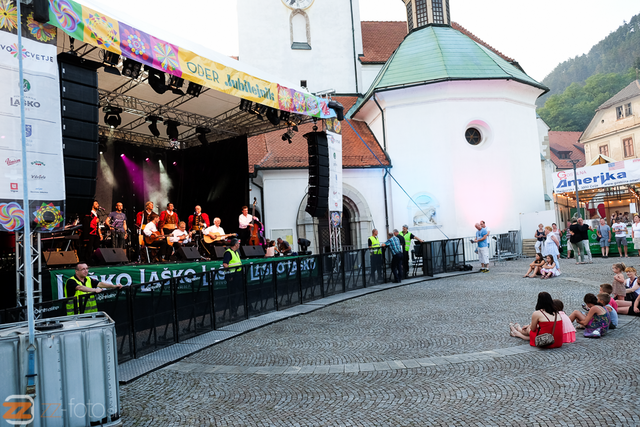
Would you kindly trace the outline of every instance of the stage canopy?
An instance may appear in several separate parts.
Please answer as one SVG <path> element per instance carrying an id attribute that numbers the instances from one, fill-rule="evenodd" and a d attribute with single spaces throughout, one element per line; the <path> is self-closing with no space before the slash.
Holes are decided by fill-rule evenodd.
<path id="1" fill-rule="evenodd" d="M 113 130 L 101 118 L 101 134 L 134 143 L 164 147 L 171 147 L 163 125 L 157 124 L 161 134 L 155 138 L 149 128 L 149 115 L 179 122 L 178 133 L 182 148 L 200 144 L 197 138 L 197 130 L 209 129 L 205 136 L 208 143 L 243 135 L 251 136 L 317 119 L 335 117 L 335 112 L 328 107 L 328 100 L 310 94 L 298 87 L 203 46 L 196 41 L 186 39 L 128 15 L 125 11 L 113 9 L 106 5 L 88 0 L 50 0 L 49 5 L 49 23 L 58 27 L 58 53 L 71 52 L 87 65 L 99 67 L 99 89 L 100 107 L 122 107 L 121 124 Z M 241 98 L 253 102 L 249 109 L 246 103 L 240 111 Z"/>

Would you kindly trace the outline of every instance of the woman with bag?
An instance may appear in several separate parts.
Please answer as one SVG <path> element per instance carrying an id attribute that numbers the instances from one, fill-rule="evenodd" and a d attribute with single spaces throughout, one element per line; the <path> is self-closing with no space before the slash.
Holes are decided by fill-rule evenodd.
<path id="1" fill-rule="evenodd" d="M 563 340 L 563 329 L 562 320 L 558 311 L 549 293 L 541 291 L 538 295 L 538 300 L 534 311 L 532 315 L 530 324 L 520 329 L 514 324 L 510 324 L 510 335 L 516 337 L 530 341 L 530 345 L 547 348 L 557 348 L 562 346 Z"/>

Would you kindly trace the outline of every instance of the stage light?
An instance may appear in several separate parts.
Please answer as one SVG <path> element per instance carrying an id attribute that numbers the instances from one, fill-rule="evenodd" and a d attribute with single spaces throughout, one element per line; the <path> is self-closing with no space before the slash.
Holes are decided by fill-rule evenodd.
<path id="1" fill-rule="evenodd" d="M 328 107 L 332 109 L 336 112 L 337 120 L 339 121 L 343 121 L 344 119 L 344 108 L 342 104 L 336 101 L 333 100 L 328 103 Z"/>
<path id="2" fill-rule="evenodd" d="M 196 129 L 197 137 L 201 144 L 205 146 L 209 143 L 206 137 L 206 135 L 210 133 L 211 129 L 203 127 L 197 127 Z"/>
<path id="3" fill-rule="evenodd" d="M 166 157 L 164 153 L 160 152 L 153 154 L 153 160 L 158 162 L 159 163 L 163 163 L 161 162 L 166 161 Z"/>
<path id="4" fill-rule="evenodd" d="M 298 132 L 299 130 L 298 126 L 294 124 L 292 127 L 292 129 L 294 132 Z"/>
<path id="5" fill-rule="evenodd" d="M 292 138 L 294 135 L 293 131 L 290 128 L 288 131 L 283 134 L 281 138 L 282 138 L 283 141 L 288 141 L 289 144 L 293 143 L 292 142 Z"/>
<path id="6" fill-rule="evenodd" d="M 252 112 L 252 102 L 244 99 L 241 99 L 240 105 L 239 108 L 241 111 L 248 112 Z"/>
<path id="7" fill-rule="evenodd" d="M 173 75 L 170 78 L 168 86 L 174 94 L 184 96 L 185 94 L 181 89 L 184 83 L 184 79 Z"/>
<path id="8" fill-rule="evenodd" d="M 100 142 L 99 145 L 99 153 L 102 154 L 106 153 L 107 151 L 107 146 L 104 142 Z"/>
<path id="9" fill-rule="evenodd" d="M 279 125 L 281 119 L 280 118 L 278 114 L 278 110 L 270 107 L 267 109 L 266 116 L 267 118 L 272 125 L 277 126 Z"/>
<path id="10" fill-rule="evenodd" d="M 281 111 L 280 114 L 280 119 L 283 121 L 288 122 L 290 118 L 290 113 L 286 111 Z"/>
<path id="11" fill-rule="evenodd" d="M 121 154 L 120 157 L 124 158 L 125 156 L 125 154 Z"/>
<path id="12" fill-rule="evenodd" d="M 193 82 L 189 82 L 189 84 L 187 90 L 187 94 L 194 97 L 198 97 L 200 94 L 202 90 L 202 85 L 197 84 Z"/>
<path id="13" fill-rule="evenodd" d="M 138 78 L 141 70 L 142 64 L 126 57 L 123 61 L 122 74 L 123 75 L 134 79 Z"/>
<path id="14" fill-rule="evenodd" d="M 120 55 L 116 53 L 108 51 L 103 51 L 104 72 L 119 76 L 121 75 L 120 71 L 116 68 L 119 63 Z"/>
<path id="15" fill-rule="evenodd" d="M 180 122 L 173 120 L 167 120 L 164 122 L 167 127 L 166 131 L 167 135 L 170 139 L 174 141 L 177 140 L 177 139 L 179 135 L 178 126 L 180 126 Z"/>
<path id="16" fill-rule="evenodd" d="M 112 128 L 116 128 L 120 125 L 122 121 L 120 115 L 123 111 L 122 108 L 113 106 L 104 106 L 103 110 L 105 114 L 104 118 L 104 122 Z"/>
<path id="17" fill-rule="evenodd" d="M 173 165 L 177 165 L 177 162 L 173 162 Z"/>
<path id="18" fill-rule="evenodd" d="M 150 159 L 148 157 L 144 160 L 147 162 L 149 162 Z"/>
<path id="19" fill-rule="evenodd" d="M 165 74 L 161 71 L 149 66 L 145 66 L 145 68 L 148 72 L 148 82 L 151 87 L 156 93 L 160 94 L 164 94 L 167 89 Z"/>
<path id="20" fill-rule="evenodd" d="M 160 136 L 160 132 L 157 126 L 157 122 L 163 123 L 163 118 L 159 116 L 153 115 L 149 115 L 151 116 L 146 117 L 145 121 L 151 123 L 148 127 L 154 137 L 158 137 Z"/>

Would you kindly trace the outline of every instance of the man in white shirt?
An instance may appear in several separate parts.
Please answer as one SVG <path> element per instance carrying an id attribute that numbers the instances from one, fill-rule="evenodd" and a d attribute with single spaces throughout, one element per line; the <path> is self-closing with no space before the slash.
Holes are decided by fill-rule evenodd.
<path id="1" fill-rule="evenodd" d="M 627 234 L 627 225 L 622 222 L 622 217 L 618 216 L 616 219 L 616 223 L 612 226 L 613 232 L 614 230 L 616 242 L 620 256 L 622 258 L 623 249 L 624 247 L 624 256 L 628 259 Z"/>
<path id="2" fill-rule="evenodd" d="M 204 235 L 209 235 L 212 233 L 218 233 L 219 235 L 223 235 L 225 234 L 224 229 L 220 226 L 221 222 L 220 218 L 215 217 L 217 218 L 214 218 L 214 224 L 211 226 L 205 229 L 203 232 Z M 216 237 L 214 236 L 210 236 L 211 238 Z"/>
<path id="3" fill-rule="evenodd" d="M 171 243 L 172 241 L 176 256 L 177 257 L 185 260 L 181 255 L 181 251 L 177 250 L 182 246 L 192 246 L 191 234 L 186 231 L 186 224 L 184 221 L 180 221 L 176 230 L 174 230 L 168 238 Z"/>
<path id="4" fill-rule="evenodd" d="M 157 226 L 159 221 L 159 217 L 156 213 L 152 213 L 149 217 L 149 223 L 145 227 L 143 231 L 145 238 L 145 243 L 147 247 L 158 248 L 159 250 L 158 257 L 161 258 L 163 262 L 168 262 L 172 251 L 172 247 L 167 244 L 166 238 L 158 238 L 162 234 L 158 231 Z M 147 244 L 147 240 L 153 236 L 157 238 L 152 242 Z"/>
<path id="5" fill-rule="evenodd" d="M 239 217 L 239 236 L 243 245 L 248 245 L 250 236 L 250 231 L 248 227 L 252 224 L 254 218 L 257 222 L 258 218 L 248 214 L 248 207 L 243 205 L 242 209 L 242 213 Z"/>

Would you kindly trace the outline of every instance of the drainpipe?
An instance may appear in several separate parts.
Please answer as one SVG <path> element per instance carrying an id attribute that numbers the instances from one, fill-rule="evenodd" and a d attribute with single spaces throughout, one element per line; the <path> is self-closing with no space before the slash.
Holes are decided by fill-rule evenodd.
<path id="1" fill-rule="evenodd" d="M 385 115 L 384 111 L 381 107 L 377 100 L 376 95 L 377 94 L 373 94 L 373 99 L 375 103 L 378 107 L 381 113 L 382 124 L 383 136 L 383 147 L 386 152 L 387 147 L 386 142 L 386 134 L 385 119 Z"/>
<path id="2" fill-rule="evenodd" d="M 389 220 L 388 207 L 387 192 L 386 179 L 387 175 L 389 172 L 388 168 L 385 168 L 385 173 L 383 177 L 383 186 L 384 196 L 385 218 L 385 224 L 387 232 L 387 236 L 389 232 Z"/>
<path id="3" fill-rule="evenodd" d="M 353 49 L 354 65 L 354 69 L 355 85 L 356 93 L 359 93 L 358 85 L 357 62 L 357 56 L 355 38 L 355 29 L 353 9 L 353 0 L 350 0 L 351 19 L 352 27 L 352 35 Z"/>

